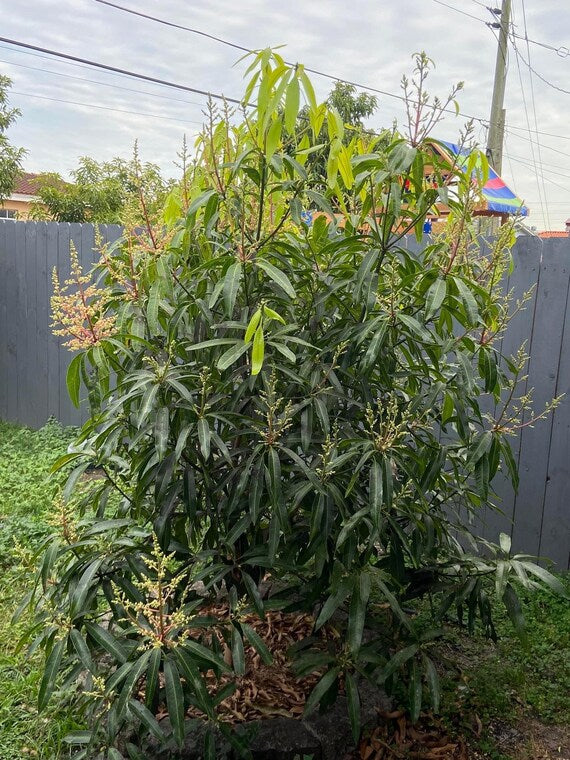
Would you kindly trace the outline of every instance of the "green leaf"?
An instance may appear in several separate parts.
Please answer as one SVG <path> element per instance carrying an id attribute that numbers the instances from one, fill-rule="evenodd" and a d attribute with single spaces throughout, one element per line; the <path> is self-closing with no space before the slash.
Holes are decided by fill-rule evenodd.
<path id="1" fill-rule="evenodd" d="M 261 309 L 257 309 L 250 320 L 244 338 L 245 343 L 248 343 L 252 338 L 259 324 L 261 319 L 262 313 Z"/>
<path id="2" fill-rule="evenodd" d="M 424 342 L 432 342 L 432 337 L 427 329 L 425 329 L 416 318 L 402 312 L 398 312 L 396 317 L 411 330 L 410 331 Z"/>
<path id="3" fill-rule="evenodd" d="M 60 668 L 65 645 L 65 639 L 61 639 L 54 644 L 46 661 L 43 676 L 40 685 L 38 696 L 38 711 L 42 711 L 47 705 L 55 687 Z"/>
<path id="4" fill-rule="evenodd" d="M 346 189 L 349 190 L 353 187 L 354 181 L 354 177 L 350 160 L 350 157 L 346 146 L 342 145 L 337 157 L 339 173 L 341 177 Z"/>
<path id="5" fill-rule="evenodd" d="M 122 664 L 126 662 L 127 656 L 124 648 L 108 631 L 97 624 L 89 622 L 84 623 L 87 632 L 91 638 L 110 654 L 114 657 L 116 661 Z"/>
<path id="6" fill-rule="evenodd" d="M 167 658 L 164 663 L 166 702 L 175 740 L 179 747 L 183 746 L 185 737 L 184 720 L 185 711 L 182 687 L 179 673 L 175 664 L 172 659 Z"/>
<path id="7" fill-rule="evenodd" d="M 239 676 L 245 675 L 245 656 L 242 635 L 234 624 L 231 633 L 231 648 L 233 665 L 235 673 Z"/>
<path id="8" fill-rule="evenodd" d="M 157 411 L 154 429 L 154 434 L 156 447 L 159 460 L 163 459 L 166 452 L 170 429 L 169 422 L 170 415 L 168 407 L 160 407 Z"/>
<path id="9" fill-rule="evenodd" d="M 413 644 L 399 651 L 392 657 L 390 659 L 384 668 L 381 675 L 381 682 L 385 681 L 412 657 L 415 655 L 418 650 L 418 644 Z"/>
<path id="10" fill-rule="evenodd" d="M 422 700 L 422 686 L 421 673 L 417 661 L 413 660 L 411 667 L 410 682 L 409 686 L 410 700 L 410 707 L 411 719 L 413 723 L 417 723 L 420 716 Z"/>
<path id="11" fill-rule="evenodd" d="M 284 116 L 285 126 L 290 135 L 294 135 L 295 131 L 297 117 L 299 109 L 300 99 L 300 92 L 299 81 L 296 76 L 294 76 L 288 86 L 286 94 Z"/>
<path id="12" fill-rule="evenodd" d="M 73 646 L 83 667 L 88 671 L 92 671 L 93 667 L 93 664 L 90 651 L 84 639 L 79 630 L 72 628 L 69 635 Z"/>
<path id="13" fill-rule="evenodd" d="M 454 412 L 454 403 L 453 399 L 450 394 L 446 393 L 444 399 L 442 409 L 442 418 L 441 423 L 443 427 L 453 416 Z"/>
<path id="14" fill-rule="evenodd" d="M 80 397 L 81 369 L 85 358 L 84 354 L 77 354 L 71 361 L 68 367 L 66 377 L 66 383 L 69 396 L 72 402 L 76 408 L 79 408 L 80 402 Z"/>
<path id="15" fill-rule="evenodd" d="M 240 341 L 225 352 L 222 355 L 219 359 L 216 366 L 222 372 L 233 364 L 248 350 L 250 343 Z"/>
<path id="16" fill-rule="evenodd" d="M 190 217 L 195 213 L 202 207 L 206 205 L 210 199 L 215 195 L 217 195 L 217 190 L 211 189 L 206 191 L 196 198 L 190 205 L 188 209 L 187 215 Z"/>
<path id="17" fill-rule="evenodd" d="M 249 597 L 256 611 L 260 618 L 264 618 L 265 616 L 264 604 L 257 585 L 251 576 L 242 570 L 242 580 L 246 588 Z"/>
<path id="18" fill-rule="evenodd" d="M 369 507 L 368 506 L 361 509 L 349 518 L 344 524 L 338 536 L 336 544 L 337 548 L 340 548 L 350 535 L 353 533 L 356 526 L 364 517 L 370 513 Z"/>
<path id="19" fill-rule="evenodd" d="M 133 665 L 127 677 L 124 682 L 119 696 L 116 702 L 117 717 L 122 718 L 125 712 L 134 688 L 146 669 L 151 654 L 151 650 L 146 650 Z"/>
<path id="20" fill-rule="evenodd" d="M 261 371 L 264 359 L 264 348 L 265 344 L 264 341 L 263 326 L 259 325 L 255 332 L 252 350 L 252 361 L 251 374 L 255 376 Z"/>
<path id="21" fill-rule="evenodd" d="M 84 612 L 83 606 L 92 586 L 95 577 L 102 563 L 102 559 L 97 559 L 88 565 L 82 574 L 72 595 L 70 610 L 72 617 Z"/>
<path id="22" fill-rule="evenodd" d="M 440 698 L 440 680 L 437 671 L 433 662 L 426 654 L 422 655 L 425 670 L 426 678 L 430 694 L 431 702 L 433 709 L 436 714 L 439 712 Z"/>
<path id="23" fill-rule="evenodd" d="M 350 649 L 353 653 L 357 653 L 361 644 L 366 616 L 366 612 L 370 591 L 370 574 L 366 571 L 362 571 L 355 581 L 353 592 L 350 603 L 349 610 L 347 637 Z"/>
<path id="24" fill-rule="evenodd" d="M 165 736 L 158 722 L 150 710 L 137 700 L 130 700 L 129 705 L 129 709 L 134 716 L 151 735 L 161 742 L 164 742 Z"/>
<path id="25" fill-rule="evenodd" d="M 156 707 L 158 700 L 159 676 L 160 666 L 162 659 L 162 650 L 156 648 L 152 650 L 148 665 L 145 686 L 145 703 L 148 708 L 153 709 Z"/>
<path id="26" fill-rule="evenodd" d="M 353 673 L 346 673 L 345 677 L 345 681 L 347 698 L 349 715 L 353 739 L 354 743 L 357 744 L 359 739 L 361 730 L 360 723 L 360 698 L 357 684 L 355 676 Z"/>
<path id="27" fill-rule="evenodd" d="M 235 303 L 241 280 L 243 269 L 242 263 L 237 261 L 230 265 L 226 273 L 224 280 L 224 286 L 223 290 L 226 313 L 230 318 L 233 314 Z"/>
<path id="28" fill-rule="evenodd" d="M 211 719 L 215 718 L 213 707 L 212 699 L 209 694 L 201 674 L 198 669 L 192 661 L 190 654 L 183 647 L 175 647 L 174 654 L 182 671 L 182 673 L 188 685 L 192 687 L 197 703 L 201 710 Z"/>
<path id="29" fill-rule="evenodd" d="M 374 460 L 371 466 L 369 478 L 370 510 L 375 527 L 378 529 L 380 528 L 383 491 L 383 470 L 380 463 Z"/>
<path id="30" fill-rule="evenodd" d="M 263 313 L 264 317 L 269 319 L 273 319 L 285 325 L 286 323 L 282 316 L 272 309 L 265 305 L 264 305 L 263 309 Z"/>
<path id="31" fill-rule="evenodd" d="M 472 292 L 462 279 L 458 277 L 454 277 L 454 282 L 459 292 L 460 297 L 463 303 L 469 323 L 469 324 L 474 326 L 479 323 L 478 308 L 476 300 Z"/>
<path id="32" fill-rule="evenodd" d="M 241 626 L 244 634 L 248 640 L 258 653 L 265 664 L 270 665 L 273 661 L 272 655 L 263 641 L 255 631 L 248 625 L 242 622 Z"/>
<path id="33" fill-rule="evenodd" d="M 480 458 L 489 452 L 493 439 L 493 433 L 490 431 L 486 431 L 475 438 L 468 455 L 467 462 L 468 467 L 473 468 Z"/>
<path id="34" fill-rule="evenodd" d="M 570 598 L 563 583 L 559 579 L 544 568 L 534 563 L 524 561 L 520 563 L 526 570 L 537 577 L 549 586 L 551 590 L 566 599 Z"/>
<path id="35" fill-rule="evenodd" d="M 425 318 L 427 322 L 434 316 L 441 306 L 445 298 L 447 284 L 445 279 L 438 277 L 427 291 L 425 299 Z"/>
<path id="36" fill-rule="evenodd" d="M 504 590 L 503 597 L 503 601 L 510 619 L 517 633 L 524 642 L 526 641 L 525 621 L 520 601 L 513 587 L 510 583 L 507 583 Z"/>
<path id="37" fill-rule="evenodd" d="M 282 128 L 282 124 L 280 118 L 276 118 L 272 122 L 267 132 L 265 154 L 266 160 L 269 161 L 276 151 L 280 141 Z"/>
<path id="38" fill-rule="evenodd" d="M 210 455 L 210 446 L 211 438 L 208 420 L 204 417 L 199 417 L 197 424 L 198 437 L 200 446 L 200 448 L 203 458 L 207 461 Z"/>
<path id="39" fill-rule="evenodd" d="M 149 330 L 151 336 L 156 336 L 159 332 L 160 327 L 158 319 L 159 304 L 161 295 L 160 288 L 160 280 L 155 280 L 150 289 L 146 309 L 146 314 Z"/>
<path id="40" fill-rule="evenodd" d="M 321 700 L 337 679 L 341 669 L 338 665 L 329 670 L 323 675 L 314 688 L 306 702 L 304 710 L 304 715 L 305 717 L 311 714 L 316 708 Z"/>
<path id="41" fill-rule="evenodd" d="M 499 537 L 499 540 L 501 549 L 505 554 L 509 554 L 511 549 L 511 539 L 510 535 L 502 532 Z"/>
<path id="42" fill-rule="evenodd" d="M 343 578 L 340 581 L 337 589 L 327 599 L 320 612 L 315 624 L 315 630 L 317 630 L 328 621 L 344 601 L 352 589 L 352 581 L 348 578 Z"/>
<path id="43" fill-rule="evenodd" d="M 261 269 L 283 290 L 292 298 L 295 298 L 295 291 L 287 275 L 279 269 L 271 264 L 266 259 L 256 259 L 255 265 Z"/>
<path id="44" fill-rule="evenodd" d="M 198 658 L 207 662 L 226 673 L 232 673 L 231 669 L 226 664 L 223 659 L 218 656 L 208 648 L 207 648 L 196 642 L 191 640 L 186 640 L 183 645 L 183 648 Z"/>
<path id="45" fill-rule="evenodd" d="M 215 736 L 213 732 L 212 728 L 208 727 L 205 732 L 204 737 L 204 760 L 216 760 L 216 745 Z"/>

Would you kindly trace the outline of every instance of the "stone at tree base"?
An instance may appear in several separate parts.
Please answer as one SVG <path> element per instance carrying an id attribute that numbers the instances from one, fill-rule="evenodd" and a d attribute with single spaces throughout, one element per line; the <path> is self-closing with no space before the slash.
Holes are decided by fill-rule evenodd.
<path id="1" fill-rule="evenodd" d="M 258 722 L 255 727 L 257 731 L 250 745 L 253 760 L 292 760 L 297 755 L 307 755 L 312 756 L 313 760 L 322 760 L 321 749 L 321 742 L 318 736 L 306 727 L 303 722 L 292 718 L 280 717 Z"/>
<path id="2" fill-rule="evenodd" d="M 281 717 L 246 723 L 235 728 L 243 736 L 251 736 L 249 743 L 253 760 L 294 760 L 298 756 L 311 755 L 313 760 L 340 760 L 354 748 L 346 697 L 340 696 L 332 706 L 323 714 L 317 712 L 305 720 Z M 170 747 L 160 750 L 156 748 L 147 756 L 147 760 L 203 760 L 203 739 L 205 727 L 199 724 L 195 730 L 187 736 L 183 748 Z M 361 704 L 361 728 L 375 722 L 378 712 L 389 712 L 393 705 L 386 694 L 365 680 L 360 680 L 359 685 Z M 216 760 L 240 760 L 223 736 L 216 732 Z"/>

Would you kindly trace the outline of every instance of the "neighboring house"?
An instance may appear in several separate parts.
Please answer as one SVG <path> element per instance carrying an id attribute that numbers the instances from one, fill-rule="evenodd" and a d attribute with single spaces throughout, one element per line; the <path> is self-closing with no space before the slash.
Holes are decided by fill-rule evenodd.
<path id="1" fill-rule="evenodd" d="M 567 219 L 565 223 L 565 230 L 546 230 L 538 233 L 538 236 L 542 238 L 570 238 L 570 219 Z"/>
<path id="2" fill-rule="evenodd" d="M 40 175 L 35 173 L 24 172 L 19 178 L 12 193 L 0 206 L 0 218 L 8 218 L 24 220 L 28 218 L 32 202 L 37 200 L 35 182 Z"/>

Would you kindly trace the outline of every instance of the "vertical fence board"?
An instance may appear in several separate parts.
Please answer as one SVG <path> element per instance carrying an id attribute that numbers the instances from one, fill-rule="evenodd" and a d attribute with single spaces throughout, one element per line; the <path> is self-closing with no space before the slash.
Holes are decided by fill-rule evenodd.
<path id="1" fill-rule="evenodd" d="M 40 427 L 45 421 L 46 411 L 48 407 L 48 343 L 50 318 L 49 297 L 51 290 L 51 273 L 49 269 L 47 257 L 48 251 L 48 223 L 39 221 L 36 225 L 36 256 L 35 260 L 37 284 L 36 291 L 37 296 L 35 312 L 36 316 L 36 388 L 37 400 L 34 420 L 31 427 Z"/>
<path id="2" fill-rule="evenodd" d="M 28 329 L 26 289 L 26 225 L 15 224 L 16 234 L 16 255 L 15 259 L 16 275 L 16 309 L 15 314 L 17 329 L 16 352 L 16 361 L 18 381 L 17 386 L 17 394 L 16 419 L 23 419 L 25 424 L 27 419 L 26 406 L 26 398 L 28 394 L 28 379 L 29 374 L 27 365 L 28 351 Z"/>
<path id="3" fill-rule="evenodd" d="M 62 392 L 62 386 L 60 382 L 59 366 L 60 338 L 52 333 L 48 326 L 47 336 L 47 353 L 48 403 L 46 411 L 46 419 L 52 417 L 59 419 L 59 399 Z M 59 224 L 51 222 L 47 225 L 46 260 L 47 277 L 46 284 L 46 308 L 49 327 L 51 323 L 51 317 L 50 298 L 53 293 L 52 274 L 54 268 L 58 269 L 58 252 Z"/>
<path id="4" fill-rule="evenodd" d="M 6 305 L 7 313 L 6 336 L 6 358 L 8 370 L 7 389 L 6 419 L 13 422 L 17 422 L 17 384 L 18 380 L 17 365 L 17 323 L 15 318 L 16 310 L 17 286 L 16 263 L 17 252 L 16 243 L 16 223 L 6 223 Z"/>
<path id="5" fill-rule="evenodd" d="M 515 307 L 517 300 L 521 299 L 525 293 L 532 289 L 532 295 L 524 308 L 514 315 L 500 343 L 501 353 L 507 358 L 515 354 L 526 340 L 526 350 L 529 351 L 536 303 L 542 251 L 541 241 L 532 238 L 518 240 L 514 254 L 514 268 L 508 279 L 507 287 L 513 294 L 513 303 L 511 308 Z M 507 474 L 499 473 L 493 483 L 493 487 L 496 494 L 494 501 L 500 511 L 489 508 L 486 512 L 486 522 L 484 534 L 489 540 L 497 542 L 501 531 L 512 537 L 515 495 L 512 484 Z M 518 461 L 520 452 L 520 435 L 510 439 L 515 461 Z M 526 383 L 521 383 L 519 393 L 525 393 Z"/>
<path id="6" fill-rule="evenodd" d="M 7 419 L 7 396 L 8 366 L 6 344 L 7 313 L 6 296 L 7 283 L 6 270 L 7 257 L 6 240 L 6 224 L 0 224 L 0 419 Z"/>

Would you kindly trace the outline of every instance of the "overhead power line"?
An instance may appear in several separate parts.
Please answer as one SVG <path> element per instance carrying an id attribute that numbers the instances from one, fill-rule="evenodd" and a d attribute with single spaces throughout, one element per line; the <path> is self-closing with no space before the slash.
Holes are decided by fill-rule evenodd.
<path id="1" fill-rule="evenodd" d="M 432 1 L 440 5 L 448 8 L 460 14 L 470 18 L 478 21 L 484 24 L 488 23 L 479 17 L 469 13 L 461 9 L 454 6 L 450 5 L 442 0 L 434 0 Z M 103 0 L 96 0 L 101 1 Z"/>
<path id="2" fill-rule="evenodd" d="M 203 121 L 195 121 L 145 112 L 128 110 L 82 102 L 64 99 L 38 94 L 12 91 L 12 94 L 23 97 L 29 97 L 44 100 L 96 109 L 115 112 L 125 114 L 129 114 L 164 120 L 203 125 Z"/>
<path id="3" fill-rule="evenodd" d="M 255 50 L 241 45 L 198 29 L 180 24 L 130 8 L 108 0 L 96 0 L 94 1 L 123 12 L 149 20 L 162 25 L 178 29 L 202 36 L 243 52 L 254 53 Z M 365 84 L 306 66 L 303 67 L 305 71 L 330 80 L 350 85 L 362 90 L 366 90 L 370 92 L 406 102 L 406 97 Z M 483 123 L 489 123 L 480 117 L 449 109 L 442 109 L 443 112 L 461 116 L 467 119 Z M 423 105 L 436 111 L 437 106 L 429 104 Z M 285 61 L 288 66 L 295 66 L 295 62 Z"/>
<path id="4" fill-rule="evenodd" d="M 235 98 L 225 96 L 221 94 L 215 93 L 143 74 L 97 62 L 68 54 L 15 40 L 8 38 L 0 37 L 0 42 L 19 47 L 40 52 L 63 59 L 88 65 L 103 70 L 114 73 L 122 74 L 130 77 L 157 84 L 201 95 L 210 98 L 217 99 L 233 103 L 238 105 L 242 105 L 241 101 Z"/>
<path id="5" fill-rule="evenodd" d="M 0 62 L 18 67 L 51 75 L 72 79 L 76 81 L 107 87 L 118 89 L 124 91 L 142 95 L 164 99 L 169 101 L 183 104 L 203 106 L 203 102 L 176 98 L 161 94 L 122 86 L 109 82 L 104 82 L 74 75 L 19 63 L 15 61 L 0 59 Z"/>
<path id="6" fill-rule="evenodd" d="M 530 65 L 531 59 L 531 55 L 528 35 L 526 15 L 525 0 L 521 0 L 524 28 L 524 32 L 526 41 L 527 53 L 529 64 L 529 72 L 531 95 L 531 100 L 534 118 L 534 123 L 536 132 L 535 137 L 537 148 L 537 155 L 540 166 L 540 174 L 542 182 L 543 194 L 546 202 L 546 193 L 544 171 L 542 164 L 541 146 L 538 131 L 538 127 L 533 76 Z M 546 216 L 549 227 L 550 225 L 550 220 L 548 210 L 548 206 L 546 203 Z"/>

